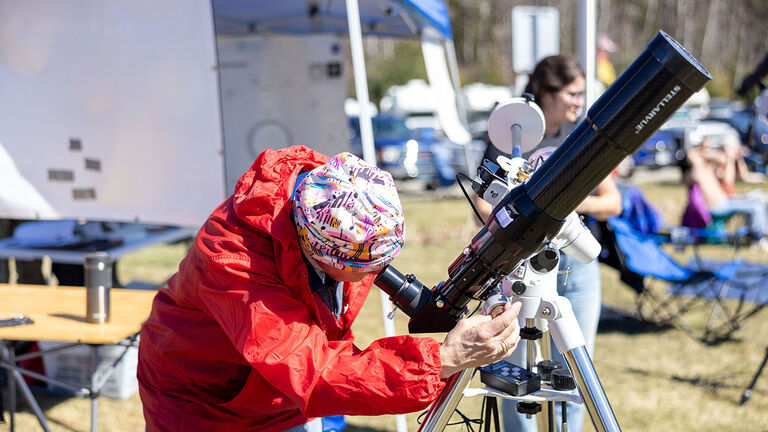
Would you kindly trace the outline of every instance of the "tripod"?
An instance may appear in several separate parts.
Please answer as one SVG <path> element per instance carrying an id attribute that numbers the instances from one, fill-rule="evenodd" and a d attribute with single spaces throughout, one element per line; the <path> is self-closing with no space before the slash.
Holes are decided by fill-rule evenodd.
<path id="1" fill-rule="evenodd" d="M 558 350 L 564 357 L 568 367 L 576 382 L 580 397 L 566 392 L 557 392 L 547 389 L 521 397 L 509 396 L 496 391 L 470 389 L 466 395 L 488 395 L 514 399 L 529 403 L 541 403 L 545 411 L 540 415 L 549 423 L 544 430 L 554 430 L 551 402 L 566 401 L 583 402 L 595 428 L 598 432 L 621 431 L 585 346 L 584 339 L 568 300 L 556 294 L 556 281 L 559 258 L 558 248 L 550 244 L 547 248 L 525 261 L 508 277 L 502 283 L 504 294 L 510 294 L 513 299 L 522 303 L 519 317 L 528 329 L 548 330 Z M 466 369 L 450 378 L 443 391 L 428 412 L 420 431 L 439 431 L 444 429 L 465 391 L 474 373 L 474 369 Z M 526 342 L 528 348 L 527 357 L 528 369 L 532 370 L 536 357 L 535 340 L 529 338 Z M 495 295 L 487 299 L 485 309 L 492 310 L 493 305 L 488 302 L 500 302 Z M 546 337 L 541 345 L 546 356 L 549 342 Z"/>
<path id="2" fill-rule="evenodd" d="M 544 249 L 520 263 L 502 283 L 504 294 L 522 303 L 519 316 L 524 324 L 520 335 L 527 340 L 527 370 L 532 371 L 536 362 L 535 335 L 551 334 L 559 351 L 563 356 L 578 386 L 581 398 L 575 402 L 584 402 L 597 431 L 619 431 L 620 429 L 600 383 L 586 348 L 582 333 L 567 299 L 557 295 L 556 284 L 560 249 L 584 263 L 593 261 L 600 252 L 600 246 L 582 223 L 576 213 L 570 212 L 558 233 L 550 240 Z M 489 134 L 495 142 L 510 142 L 515 156 L 511 159 L 500 157 L 496 160 L 508 174 L 506 181 L 490 179 L 479 195 L 494 206 L 513 188 L 519 185 L 529 177 L 533 169 L 525 160 L 519 157 L 522 148 L 534 145 L 542 138 L 544 124 L 543 116 L 529 98 L 524 101 L 512 102 L 497 109 L 489 120 Z M 430 409 L 420 431 L 442 430 L 447 424 L 474 374 L 474 370 L 465 370 L 450 378 L 444 390 Z M 549 424 L 547 430 L 554 430 L 553 402 L 569 400 L 558 393 L 538 396 L 544 398 L 523 402 L 532 413 L 538 407 Z M 487 298 L 484 310 L 493 310 L 496 303 L 507 301 L 507 297 L 492 295 Z M 549 358 L 549 338 L 541 345 L 543 353 Z"/>
<path id="3" fill-rule="evenodd" d="M 758 379 L 762 372 L 768 362 L 768 347 L 766 347 L 766 352 L 760 365 L 752 379 L 748 387 L 744 392 L 741 399 L 741 405 L 745 405 L 748 401 L 752 394 L 752 392 L 756 384 Z"/>

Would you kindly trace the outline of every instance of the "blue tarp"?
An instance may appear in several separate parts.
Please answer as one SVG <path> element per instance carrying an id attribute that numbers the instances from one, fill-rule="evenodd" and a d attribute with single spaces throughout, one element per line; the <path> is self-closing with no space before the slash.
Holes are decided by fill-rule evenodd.
<path id="1" fill-rule="evenodd" d="M 258 33 L 274 33 L 307 34 L 316 33 L 347 34 L 346 2 L 342 0 L 285 0 L 277 1 L 239 0 L 212 0 L 217 35 L 237 36 Z M 452 39 L 448 9 L 443 0 L 358 0 L 361 18 L 363 36 L 373 35 L 385 37 L 410 38 L 418 38 L 423 27 L 433 27 L 446 39 Z"/>

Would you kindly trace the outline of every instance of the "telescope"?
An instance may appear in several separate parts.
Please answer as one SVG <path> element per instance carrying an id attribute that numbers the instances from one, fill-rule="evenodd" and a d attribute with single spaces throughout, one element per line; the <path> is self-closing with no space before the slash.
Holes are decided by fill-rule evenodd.
<path id="1" fill-rule="evenodd" d="M 392 266 L 382 269 L 374 283 L 390 296 L 393 303 L 410 317 L 409 332 L 414 333 L 450 331 L 459 319 L 468 314 L 467 304 L 473 300 L 484 300 L 495 286 L 522 262 L 541 250 L 558 235 L 567 217 L 618 165 L 624 158 L 633 153 L 693 94 L 702 88 L 713 76 L 676 41 L 661 30 L 630 66 L 601 96 L 589 109 L 586 116 L 564 141 L 531 176 L 527 181 L 509 191 L 495 206 L 486 224 L 448 268 L 448 279 L 433 289 L 427 288 L 412 275 L 404 275 Z"/>

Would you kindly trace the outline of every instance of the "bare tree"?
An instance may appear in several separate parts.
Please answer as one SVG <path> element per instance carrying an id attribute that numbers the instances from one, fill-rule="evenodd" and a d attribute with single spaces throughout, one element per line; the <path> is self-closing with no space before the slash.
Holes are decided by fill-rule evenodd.
<path id="1" fill-rule="evenodd" d="M 625 69 L 658 30 L 663 29 L 678 40 L 726 85 L 717 88 L 728 96 L 735 83 L 745 76 L 768 49 L 768 39 L 762 30 L 768 21 L 768 0 L 598 0 L 598 31 L 606 34 L 614 40 L 619 48 L 611 57 L 619 71 Z M 511 68 L 511 10 L 514 6 L 527 5 L 550 6 L 558 9 L 560 17 L 561 52 L 575 55 L 577 1 L 469 0 L 449 0 L 458 44 L 465 49 L 460 56 L 462 71 L 469 72 L 469 80 L 476 80 L 483 76 L 498 76 L 506 83 L 511 83 L 513 79 Z M 501 68 L 498 73 L 483 72 L 484 68 Z"/>
<path id="2" fill-rule="evenodd" d="M 619 73 L 626 68 L 658 30 L 664 30 L 679 41 L 715 75 L 711 91 L 723 96 L 731 96 L 732 89 L 750 72 L 768 49 L 768 37 L 764 34 L 768 19 L 768 0 L 598 0 L 598 32 L 607 34 L 619 48 L 610 57 Z M 450 10 L 454 41 L 463 82 L 482 81 L 497 84 L 510 85 L 514 82 L 511 16 L 513 7 L 525 5 L 547 6 L 557 8 L 560 18 L 561 52 L 575 55 L 578 8 L 577 0 L 445 0 Z M 383 45 L 371 45 L 370 55 L 392 57 L 394 41 Z"/>

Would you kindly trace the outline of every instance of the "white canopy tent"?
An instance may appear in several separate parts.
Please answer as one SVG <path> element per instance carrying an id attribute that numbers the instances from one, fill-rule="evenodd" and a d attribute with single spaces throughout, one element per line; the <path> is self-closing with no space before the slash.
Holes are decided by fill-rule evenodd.
<path id="1" fill-rule="evenodd" d="M 430 81 L 434 80 L 451 100 L 445 105 L 454 107 L 454 113 L 460 98 L 456 98 L 457 69 L 452 51 L 446 56 L 451 62 L 447 64 L 444 48 L 452 49 L 452 39 L 447 7 L 442 0 L 388 0 L 382 1 L 360 0 L 347 0 L 343 2 L 300 1 L 292 1 L 263 3 L 256 6 L 253 2 L 241 1 L 214 1 L 217 34 L 226 36 L 265 33 L 300 34 L 339 34 L 343 31 L 349 36 L 356 94 L 358 102 L 364 158 L 368 163 L 376 164 L 371 123 L 366 69 L 362 41 L 363 36 L 370 35 L 399 38 L 418 38 L 422 40 Z M 468 133 L 464 130 L 465 135 L 457 134 L 459 143 L 469 142 Z M 457 119 L 458 114 L 446 114 Z M 433 48 L 437 42 L 440 50 Z"/>
<path id="2" fill-rule="evenodd" d="M 12 174 L 34 191 L 39 210 L 25 208 L 27 218 L 70 218 L 155 223 L 195 227 L 232 191 L 235 182 L 263 148 L 294 144 L 306 144 L 328 154 L 348 149 L 343 102 L 346 96 L 343 53 L 334 38 L 349 35 L 358 99 L 366 99 L 367 87 L 361 41 L 364 35 L 421 39 L 427 32 L 448 46 L 451 36 L 446 4 L 441 0 L 372 0 L 342 1 L 290 0 L 269 3 L 244 0 L 168 0 L 159 3 L 148 0 L 84 0 L 74 3 L 45 0 L 22 2 L 0 0 L 0 145 L 15 168 Z M 375 162 L 370 121 L 362 121 L 366 160 Z M 0 217 L 19 218 L 18 213 L 0 208 Z M 292 115 L 291 121 L 279 122 L 284 115 Z M 361 112 L 364 120 L 372 113 Z"/>

